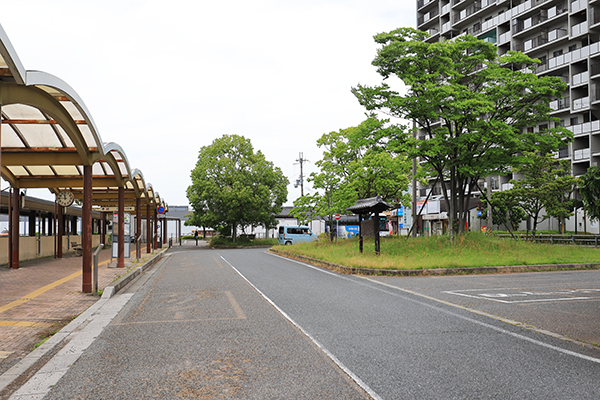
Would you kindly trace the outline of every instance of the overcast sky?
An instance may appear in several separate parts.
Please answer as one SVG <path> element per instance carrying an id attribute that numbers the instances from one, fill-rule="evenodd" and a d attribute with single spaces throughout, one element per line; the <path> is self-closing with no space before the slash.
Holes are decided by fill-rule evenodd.
<path id="1" fill-rule="evenodd" d="M 3 1 L 0 21 L 26 70 L 42 70 L 61 78 L 80 95 L 95 121 L 104 142 L 115 142 L 123 146 L 132 167 L 140 169 L 147 180 L 170 205 L 187 205 L 186 189 L 190 184 L 190 172 L 196 164 L 199 149 L 225 134 L 238 134 L 250 139 L 255 149 L 263 152 L 290 180 L 288 206 L 301 194 L 293 185 L 301 172 L 295 164 L 301 151 L 310 162 L 305 165 L 305 176 L 315 170 L 314 163 L 322 157 L 315 141 L 325 133 L 357 125 L 365 118 L 364 111 L 350 91 L 356 84 L 375 84 L 382 81 L 371 64 L 377 48 L 372 35 L 400 27 L 415 26 L 415 0 L 253 0 L 174 0 L 170 1 L 140 0 L 36 0 Z M 305 183 L 305 193 L 311 188 Z"/>

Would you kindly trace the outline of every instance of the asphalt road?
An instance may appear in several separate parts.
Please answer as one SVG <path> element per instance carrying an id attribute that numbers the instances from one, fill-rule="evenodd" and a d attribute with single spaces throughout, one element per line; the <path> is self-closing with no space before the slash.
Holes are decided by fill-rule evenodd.
<path id="1" fill-rule="evenodd" d="M 83 398 L 236 398 L 311 399 L 366 398 L 365 392 L 378 399 L 600 399 L 600 351 L 592 346 L 584 346 L 507 322 L 502 318 L 530 324 L 543 306 L 547 330 L 561 326 L 568 335 L 570 322 L 552 324 L 553 307 L 562 316 L 570 306 L 581 315 L 596 317 L 587 324 L 598 324 L 597 271 L 586 272 L 414 278 L 365 277 L 342 275 L 265 253 L 265 249 L 215 251 L 178 248 L 136 289 L 132 298 L 50 392 L 46 399 Z M 362 386 L 362 390 L 348 378 L 348 374 Z"/>
<path id="2" fill-rule="evenodd" d="M 159 263 L 145 283 L 129 289 L 136 292 L 118 314 L 44 398 L 49 399 L 311 399 L 323 398 L 368 399 L 367 394 L 300 331 L 267 302 L 213 251 L 187 247 L 177 247 L 169 251 L 170 256 Z M 35 398 L 37 388 L 33 385 L 30 392 L 20 394 L 19 400 Z"/>
<path id="3" fill-rule="evenodd" d="M 341 275 L 277 257 L 258 250 L 221 252 L 223 257 L 310 335 L 382 399 L 600 399 L 600 350 L 576 344 L 445 303 L 458 304 L 465 301 L 494 303 L 494 307 L 507 304 L 462 296 L 444 292 L 454 290 L 473 289 L 474 278 L 465 276 L 442 278 L 392 278 L 380 277 L 370 280 L 355 276 Z M 547 281 L 553 281 L 551 286 L 563 286 L 555 281 L 569 274 L 560 272 L 555 274 L 512 274 L 513 281 L 536 280 L 538 289 Z M 598 284 L 598 271 L 569 273 L 582 289 Z M 505 288 L 492 280 L 509 279 L 510 275 L 478 276 L 479 281 L 488 281 L 483 294 L 516 294 L 507 290 L 490 292 L 490 288 Z M 583 324 L 598 324 L 598 303 L 586 300 L 572 300 L 593 308 L 588 314 L 597 317 Z M 562 300 L 547 303 L 562 307 L 569 302 Z M 522 299 L 527 296 L 499 297 L 500 299 L 511 298 Z M 577 297 L 587 297 L 587 293 L 580 293 Z M 533 285 L 520 285 L 526 289 Z"/>

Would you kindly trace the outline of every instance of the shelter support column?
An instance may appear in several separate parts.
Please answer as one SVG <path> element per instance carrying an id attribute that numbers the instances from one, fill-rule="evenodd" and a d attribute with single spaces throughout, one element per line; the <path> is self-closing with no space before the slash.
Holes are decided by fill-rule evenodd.
<path id="1" fill-rule="evenodd" d="M 141 215 L 141 198 L 137 197 L 139 198 L 136 198 L 136 234 L 135 238 L 136 250 L 136 257 L 139 261 L 140 258 L 141 248 L 141 243 L 139 240 L 141 237 L 141 220 L 142 222 Z"/>
<path id="2" fill-rule="evenodd" d="M 154 249 L 158 248 L 158 234 L 157 236 L 158 227 L 157 229 L 158 224 L 158 220 L 157 216 L 156 207 L 153 207 L 152 214 L 153 214 L 154 224 L 154 229 L 153 227 L 154 234 L 154 238 L 153 243 Z"/>
<path id="3" fill-rule="evenodd" d="M 82 227 L 82 248 L 83 252 L 82 279 L 82 293 L 92 293 L 92 236 L 93 232 L 92 227 L 92 165 L 83 167 L 84 176 L 83 189 Z"/>
<path id="4" fill-rule="evenodd" d="M 11 217 L 12 225 L 11 223 L 10 233 L 12 241 L 11 250 L 11 269 L 19 269 L 19 235 L 20 225 L 19 221 L 20 209 L 20 196 L 18 188 L 13 188 L 12 205 L 12 213 Z"/>
<path id="5" fill-rule="evenodd" d="M 151 223 L 151 216 L 150 218 L 151 210 L 151 205 L 147 203 L 146 216 L 146 249 L 147 253 L 151 253 Z"/>
<path id="6" fill-rule="evenodd" d="M 119 187 L 118 190 L 118 255 L 117 268 L 124 268 L 124 187 Z"/>

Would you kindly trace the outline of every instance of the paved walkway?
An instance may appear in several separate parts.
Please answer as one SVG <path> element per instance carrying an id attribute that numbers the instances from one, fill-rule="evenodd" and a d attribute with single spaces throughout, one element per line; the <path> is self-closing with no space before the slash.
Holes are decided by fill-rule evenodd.
<path id="1" fill-rule="evenodd" d="M 0 375 L 24 357 L 45 337 L 50 333 L 58 330 L 97 301 L 101 297 L 82 293 L 82 258 L 68 254 L 62 259 L 47 258 L 21 262 L 18 270 L 0 267 Z M 99 254 L 99 289 L 103 289 L 128 271 L 128 267 L 123 269 L 109 268 L 110 260 L 110 249 L 104 249 Z M 142 259 L 150 257 L 143 249 Z M 133 251 L 131 261 L 137 260 Z"/>

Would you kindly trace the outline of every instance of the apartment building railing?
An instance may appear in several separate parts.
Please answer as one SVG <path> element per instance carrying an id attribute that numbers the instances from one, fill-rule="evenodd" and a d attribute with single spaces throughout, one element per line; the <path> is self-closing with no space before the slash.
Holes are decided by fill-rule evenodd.
<path id="1" fill-rule="evenodd" d="M 582 160 L 586 160 L 590 158 L 591 154 L 590 148 L 583 148 L 585 149 L 581 149 L 575 150 L 573 152 L 573 160 L 575 161 Z"/>
<path id="2" fill-rule="evenodd" d="M 595 8 L 591 8 L 590 11 L 591 15 L 590 16 L 591 25 L 594 25 L 600 23 L 600 9 Z"/>
<path id="3" fill-rule="evenodd" d="M 563 147 L 565 148 L 560 148 L 558 154 L 558 158 L 565 158 L 569 157 L 569 151 L 568 147 Z"/>
<path id="4" fill-rule="evenodd" d="M 515 48 L 516 51 L 520 51 L 522 52 L 537 48 L 562 37 L 567 36 L 568 32 L 562 28 L 558 28 L 547 32 L 543 32 L 539 35 L 522 43 L 516 45 Z"/>
<path id="5" fill-rule="evenodd" d="M 600 87 L 597 86 L 599 85 L 593 84 L 591 86 L 591 95 L 590 93 L 591 101 L 594 102 L 600 100 Z"/>
<path id="6" fill-rule="evenodd" d="M 595 131 L 600 131 L 600 120 L 595 120 L 597 121 L 592 121 L 580 124 L 568 126 L 565 128 L 568 129 L 576 136 L 584 134 L 588 134 Z"/>
<path id="7" fill-rule="evenodd" d="M 424 15 L 417 18 L 417 22 L 419 26 L 426 22 L 439 15 L 439 9 L 440 8 L 436 7 Z"/>
<path id="8" fill-rule="evenodd" d="M 481 1 L 477 0 L 472 4 L 465 8 L 464 10 L 455 12 L 454 15 L 454 22 L 458 22 L 481 10 L 482 9 L 482 5 Z"/>
<path id="9" fill-rule="evenodd" d="M 551 109 L 555 111 L 564 109 L 568 109 L 570 106 L 570 96 L 565 96 L 564 98 L 552 101 L 549 105 Z"/>
<path id="10" fill-rule="evenodd" d="M 578 74 L 574 74 L 573 76 L 572 83 L 573 86 L 583 84 L 589 82 L 589 71 L 585 71 Z"/>
<path id="11" fill-rule="evenodd" d="M 574 98 L 572 108 L 574 111 L 577 110 L 584 109 L 589 107 L 590 103 L 590 96 L 586 96 L 581 98 L 575 99 Z"/>

